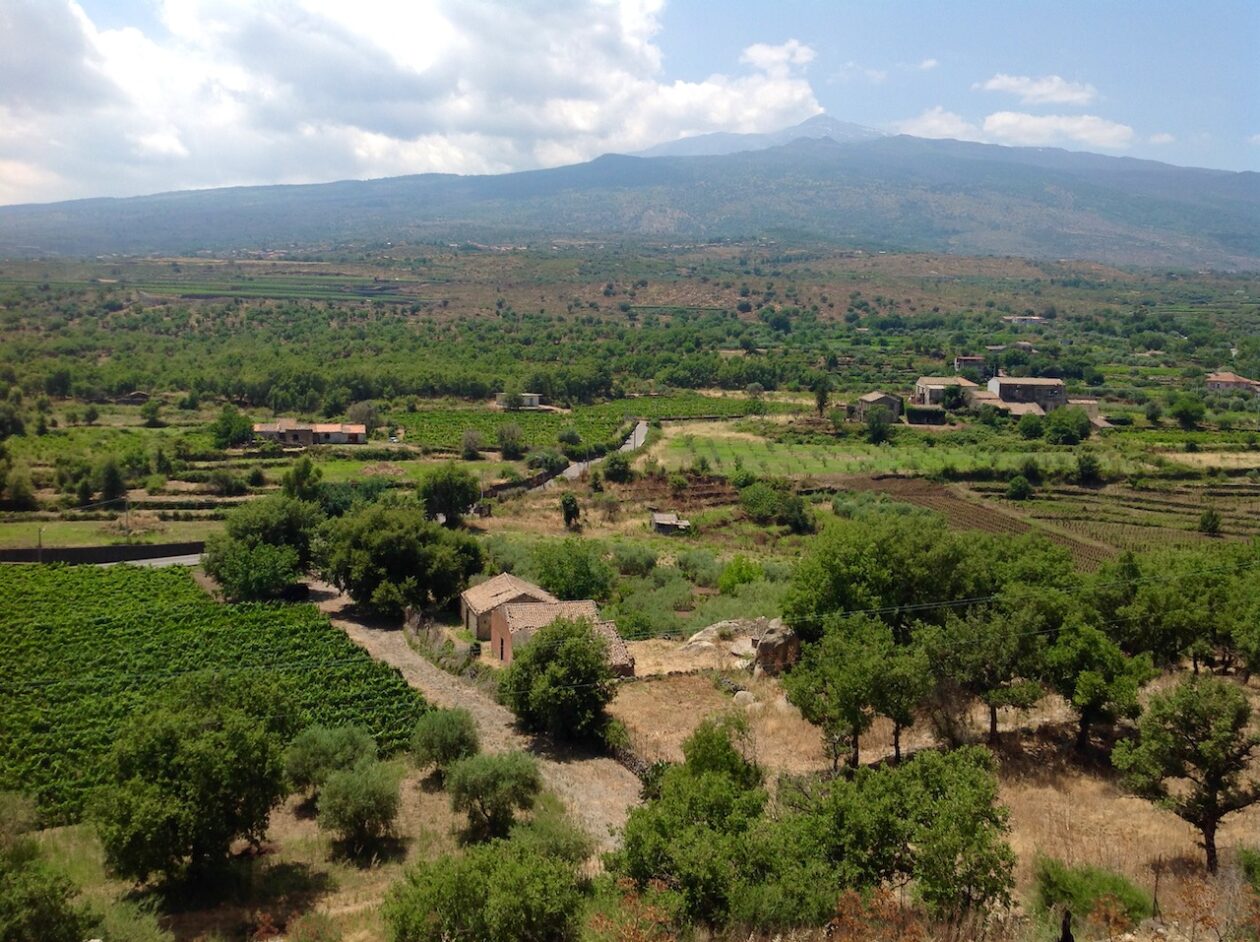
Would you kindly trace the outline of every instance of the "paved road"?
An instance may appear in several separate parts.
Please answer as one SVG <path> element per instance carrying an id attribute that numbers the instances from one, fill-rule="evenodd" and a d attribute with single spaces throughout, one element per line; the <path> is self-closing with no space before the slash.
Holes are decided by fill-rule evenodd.
<path id="1" fill-rule="evenodd" d="M 150 567 L 183 566 L 195 566 L 200 564 L 202 558 L 200 554 L 191 554 L 191 555 L 160 557 L 97 564 L 102 566 L 131 565 Z"/>
<path id="2" fill-rule="evenodd" d="M 637 776 L 613 760 L 602 756 L 563 754 L 554 750 L 548 743 L 525 736 L 516 729 L 512 713 L 466 681 L 445 672 L 414 651 L 399 628 L 368 625 L 354 616 L 349 599 L 327 583 L 311 582 L 312 598 L 330 617 L 332 622 L 375 658 L 399 669 L 408 683 L 439 707 L 464 707 L 475 717 L 483 749 L 495 753 L 524 748 L 538 756 L 545 784 L 562 800 L 569 814 L 600 844 L 601 849 L 612 849 L 630 808 L 639 802 L 641 784 Z"/>
<path id="3" fill-rule="evenodd" d="M 596 459 L 592 461 L 576 462 L 570 463 L 557 478 L 553 478 L 541 485 L 540 490 L 555 486 L 557 479 L 576 480 L 593 465 L 603 459 Z M 640 421 L 636 425 L 629 436 L 618 449 L 622 452 L 630 452 L 642 447 L 647 437 L 648 425 L 647 421 Z"/>

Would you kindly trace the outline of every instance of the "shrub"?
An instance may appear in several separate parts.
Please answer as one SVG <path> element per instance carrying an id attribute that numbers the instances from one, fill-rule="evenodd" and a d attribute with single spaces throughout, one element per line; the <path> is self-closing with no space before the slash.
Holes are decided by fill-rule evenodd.
<path id="1" fill-rule="evenodd" d="M 555 737 L 575 739 L 594 738 L 606 722 L 605 708 L 613 696 L 612 675 L 605 642 L 584 619 L 575 621 L 561 619 L 541 629 L 514 657 L 511 664 L 501 676 L 499 688 L 503 701 L 527 729 L 548 733 Z"/>
<path id="2" fill-rule="evenodd" d="M 612 551 L 613 563 L 620 574 L 628 576 L 643 576 L 650 572 L 657 564 L 657 554 L 650 547 L 638 544 L 617 543 L 613 546 Z"/>
<path id="3" fill-rule="evenodd" d="M 723 569 L 718 581 L 719 591 L 724 595 L 732 595 L 739 585 L 758 581 L 764 578 L 764 572 L 758 564 L 741 555 L 736 555 Z"/>
<path id="4" fill-rule="evenodd" d="M 596 544 L 575 537 L 560 541 L 541 544 L 535 548 L 533 555 L 538 577 L 538 584 L 561 599 L 571 600 L 588 598 L 599 600 L 606 599 L 612 589 L 613 573 Z"/>
<path id="5" fill-rule="evenodd" d="M 318 819 L 320 827 L 332 831 L 354 851 L 358 852 L 390 833 L 397 816 L 400 802 L 398 772 L 393 766 L 366 758 L 350 769 L 338 770 L 329 775 L 320 793 L 318 804 Z"/>
<path id="6" fill-rule="evenodd" d="M 411 750 L 416 763 L 421 767 L 433 766 L 442 774 L 455 762 L 476 754 L 480 747 L 476 724 L 471 714 L 464 708 L 429 710 L 418 722 L 411 740 Z"/>
<path id="7" fill-rule="evenodd" d="M 540 853 L 537 847 L 514 839 L 472 848 L 458 857 L 446 856 L 417 866 L 390 892 L 384 911 L 394 942 L 446 942 L 451 939 L 490 940 L 497 942 L 576 942 L 581 936 L 582 893 L 576 867 L 569 861 Z"/>
<path id="8" fill-rule="evenodd" d="M 472 461 L 479 460 L 481 456 L 480 452 L 484 446 L 481 434 L 476 429 L 468 429 L 463 432 L 461 439 L 461 456 L 466 460 Z"/>
<path id="9" fill-rule="evenodd" d="M 228 598 L 237 601 L 277 598 L 286 587 L 295 581 L 299 574 L 297 553 L 288 546 L 275 546 L 263 543 L 251 545 L 222 534 L 217 534 L 208 539 L 203 563 L 204 571 L 217 581 Z"/>
<path id="10" fill-rule="evenodd" d="M 610 454 L 603 463 L 604 476 L 606 480 L 618 483 L 625 483 L 631 480 L 633 476 L 633 472 L 630 461 L 626 454 L 619 451 Z"/>
<path id="11" fill-rule="evenodd" d="M 1028 499 L 1032 496 L 1033 492 L 1032 486 L 1026 477 L 1022 475 L 1015 475 L 1008 483 L 1005 496 L 1008 500 L 1017 501 L 1023 501 Z"/>
<path id="12" fill-rule="evenodd" d="M 1039 856 L 1035 865 L 1035 903 L 1040 910 L 1047 911 L 1054 907 L 1064 907 L 1082 919 L 1093 911 L 1100 900 L 1108 896 L 1117 901 L 1131 921 L 1136 922 L 1153 915 L 1153 901 L 1148 894 L 1121 875 L 1101 868 L 1085 865 L 1073 867 L 1053 858 Z"/>
<path id="13" fill-rule="evenodd" d="M 553 449 L 545 449 L 530 453 L 527 463 L 529 468 L 544 471 L 550 474 L 559 474 L 570 463 L 565 456 Z"/>
<path id="14" fill-rule="evenodd" d="M 362 761 L 375 758 L 377 754 L 376 744 L 368 732 L 360 726 L 347 725 L 337 727 L 311 726 L 300 732 L 285 751 L 284 759 L 285 771 L 290 783 L 298 790 L 319 789 L 334 772 L 351 768 Z"/>
<path id="15" fill-rule="evenodd" d="M 542 786 L 541 778 L 536 760 L 525 752 L 510 752 L 501 754 L 481 754 L 463 759 L 451 766 L 447 778 L 447 787 L 453 810 L 468 815 L 468 832 L 471 837 L 481 839 L 505 836 L 513 824 L 516 811 L 531 809 Z"/>
<path id="16" fill-rule="evenodd" d="M 687 551 L 678 555 L 676 559 L 677 568 L 692 582 L 699 586 L 706 587 L 715 587 L 721 574 L 722 568 L 713 553 L 707 550 L 699 549 Z"/>
<path id="17" fill-rule="evenodd" d="M 1206 535 L 1213 536 L 1219 536 L 1221 530 L 1222 520 L 1220 512 L 1215 507 L 1209 507 L 1204 509 L 1199 519 L 1198 526 L 1198 530 Z"/>
<path id="18" fill-rule="evenodd" d="M 1041 438 L 1044 432 L 1044 423 L 1042 417 L 1031 413 L 1022 416 L 1017 424 L 1017 429 L 1020 435 L 1026 439 L 1034 439 Z"/>
<path id="19" fill-rule="evenodd" d="M 507 423 L 498 427 L 497 432 L 497 438 L 501 457 L 506 460 L 517 460 L 525 455 L 525 446 L 523 434 L 519 425 L 515 423 Z"/>

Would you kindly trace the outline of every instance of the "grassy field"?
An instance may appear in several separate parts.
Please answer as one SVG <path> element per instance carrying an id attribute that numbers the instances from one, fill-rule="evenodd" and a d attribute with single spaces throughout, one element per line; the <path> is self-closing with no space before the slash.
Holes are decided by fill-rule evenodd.
<path id="1" fill-rule="evenodd" d="M 208 519 L 143 522 L 144 529 L 127 534 L 123 531 L 121 521 L 81 520 L 36 520 L 0 521 L 0 547 L 33 547 L 41 544 L 46 547 L 92 546 L 129 542 L 156 543 L 202 541 L 222 528 L 222 521 Z"/>

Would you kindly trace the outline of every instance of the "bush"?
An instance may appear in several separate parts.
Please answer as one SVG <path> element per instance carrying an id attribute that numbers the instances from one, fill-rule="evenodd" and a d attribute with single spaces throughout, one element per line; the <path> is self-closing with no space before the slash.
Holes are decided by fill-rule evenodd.
<path id="1" fill-rule="evenodd" d="M 1101 868 L 1085 865 L 1073 867 L 1050 857 L 1038 857 L 1035 866 L 1035 905 L 1044 912 L 1056 907 L 1068 909 L 1079 918 L 1084 918 L 1093 911 L 1100 900 L 1108 897 L 1114 899 L 1133 923 L 1153 915 L 1153 901 L 1148 894 L 1121 875 Z"/>
<path id="2" fill-rule="evenodd" d="M 501 754 L 482 754 L 463 759 L 451 766 L 447 776 L 447 787 L 453 810 L 468 815 L 468 832 L 470 837 L 481 839 L 505 836 L 513 825 L 516 811 L 531 809 L 542 786 L 541 778 L 536 760 L 525 752 L 510 752 Z"/>
<path id="3" fill-rule="evenodd" d="M 499 690 L 503 701 L 527 729 L 547 733 L 558 738 L 594 739 L 606 722 L 606 707 L 613 697 L 612 675 L 605 642 L 586 621 L 561 619 L 543 628 L 518 652 L 501 676 Z"/>
<path id="4" fill-rule="evenodd" d="M 721 574 L 722 568 L 713 553 L 707 550 L 699 549 L 687 551 L 678 555 L 676 559 L 676 565 L 690 581 L 699 586 L 706 587 L 716 587 Z"/>
<path id="5" fill-rule="evenodd" d="M 657 564 L 657 553 L 649 547 L 639 544 L 617 543 L 612 548 L 613 563 L 619 573 L 628 576 L 646 576 Z"/>
<path id="6" fill-rule="evenodd" d="M 517 460 L 524 456 L 526 448 L 522 431 L 519 425 L 515 423 L 507 423 L 498 427 L 497 432 L 497 438 L 501 457 L 506 460 Z"/>
<path id="7" fill-rule="evenodd" d="M 451 939 L 490 940 L 497 942 L 576 942 L 580 938 L 583 895 L 575 866 L 567 860 L 542 854 L 527 842 L 512 840 L 471 848 L 459 857 L 447 856 L 417 866 L 389 893 L 384 912 L 395 942 L 446 942 Z"/>
<path id="8" fill-rule="evenodd" d="M 429 710 L 417 723 L 411 742 L 411 752 L 417 764 L 421 767 L 434 766 L 439 773 L 444 773 L 453 763 L 476 754 L 480 747 L 476 724 L 471 714 L 464 708 Z"/>
<path id="9" fill-rule="evenodd" d="M 609 596 L 613 582 L 613 573 L 596 544 L 575 537 L 559 542 L 544 543 L 536 547 L 533 554 L 539 585 L 554 595 L 564 600 L 589 599 L 603 600 Z"/>
<path id="10" fill-rule="evenodd" d="M 603 472 L 606 480 L 618 483 L 625 483 L 633 479 L 633 470 L 629 459 L 625 453 L 617 451 L 610 454 L 603 462 Z"/>
<path id="11" fill-rule="evenodd" d="M 461 456 L 466 460 L 472 461 L 479 460 L 481 456 L 480 452 L 484 446 L 482 438 L 479 432 L 474 429 L 468 429 L 464 431 L 461 440 Z"/>
<path id="12" fill-rule="evenodd" d="M 732 595 L 739 585 L 759 581 L 764 578 L 764 572 L 758 564 L 741 555 L 736 555 L 723 569 L 718 581 L 718 588 L 722 595 Z"/>
<path id="13" fill-rule="evenodd" d="M 1220 512 L 1215 507 L 1209 507 L 1204 509 L 1199 519 L 1198 526 L 1198 530 L 1206 535 L 1213 536 L 1219 536 L 1221 530 L 1222 520 Z"/>
<path id="14" fill-rule="evenodd" d="M 363 760 L 375 759 L 377 754 L 376 744 L 368 732 L 360 726 L 347 725 L 338 727 L 310 726 L 297 735 L 285 752 L 284 759 L 285 771 L 290 783 L 298 790 L 319 789 L 334 772 L 351 768 Z"/>
<path id="15" fill-rule="evenodd" d="M 393 766 L 366 758 L 352 768 L 336 771 L 329 775 L 320 793 L 318 804 L 318 820 L 321 828 L 332 831 L 354 851 L 358 852 L 390 833 L 397 817 L 400 801 L 398 772 Z"/>
<path id="16" fill-rule="evenodd" d="M 569 462 L 567 458 L 554 449 L 545 449 L 530 453 L 527 463 L 528 467 L 532 469 L 544 471 L 550 474 L 558 474 L 568 466 Z"/>
<path id="17" fill-rule="evenodd" d="M 1017 501 L 1023 501 L 1028 499 L 1032 496 L 1033 492 L 1032 486 L 1026 477 L 1022 475 L 1015 475 L 1008 483 L 1005 496 L 1008 500 Z"/>
<path id="18" fill-rule="evenodd" d="M 1042 417 L 1031 413 L 1022 415 L 1016 426 L 1019 433 L 1023 438 L 1031 440 L 1041 438 L 1044 433 L 1044 423 Z"/>

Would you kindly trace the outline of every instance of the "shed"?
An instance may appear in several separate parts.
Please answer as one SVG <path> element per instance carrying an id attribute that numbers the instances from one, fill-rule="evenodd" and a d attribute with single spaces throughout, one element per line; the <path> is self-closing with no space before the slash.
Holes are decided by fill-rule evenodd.
<path id="1" fill-rule="evenodd" d="M 526 645 L 539 630 L 561 619 L 588 621 L 595 633 L 605 640 L 610 665 L 618 676 L 633 676 L 634 660 L 614 624 L 600 618 L 596 603 L 591 600 L 555 602 L 518 602 L 505 605 L 496 610 L 492 619 L 490 649 L 494 657 L 506 666 L 512 662 L 514 653 Z"/>
<path id="2" fill-rule="evenodd" d="M 892 419 L 900 418 L 903 406 L 903 399 L 899 396 L 881 391 L 872 391 L 861 396 L 857 401 L 854 412 L 856 418 L 860 421 L 864 421 L 869 412 L 877 408 L 884 408 Z"/>
<path id="3" fill-rule="evenodd" d="M 691 526 L 690 521 L 679 517 L 677 513 L 671 512 L 653 512 L 651 518 L 652 529 L 661 534 L 671 534 L 689 531 Z"/>

